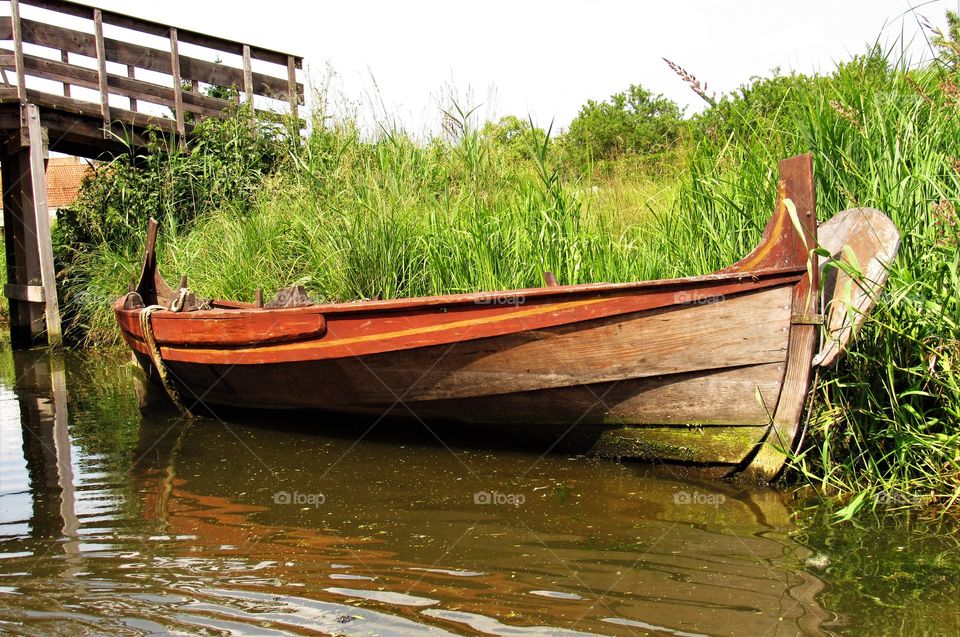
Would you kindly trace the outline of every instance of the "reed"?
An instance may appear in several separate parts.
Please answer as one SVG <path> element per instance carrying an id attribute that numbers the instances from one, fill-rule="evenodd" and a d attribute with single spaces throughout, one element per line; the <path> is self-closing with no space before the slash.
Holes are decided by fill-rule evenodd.
<path id="1" fill-rule="evenodd" d="M 770 209 L 776 158 L 803 151 L 814 152 L 820 215 L 858 206 L 875 207 L 889 214 L 902 232 L 902 244 L 884 293 L 848 356 L 835 369 L 823 373 L 816 387 L 808 442 L 793 460 L 794 476 L 812 482 L 822 491 L 847 494 L 847 505 L 838 512 L 841 518 L 851 517 L 861 506 L 925 506 L 937 511 L 955 510 L 960 491 L 960 276 L 956 203 L 960 198 L 960 179 L 955 158 L 960 154 L 960 124 L 950 88 L 956 82 L 956 71 L 936 65 L 912 70 L 876 50 L 824 77 L 787 82 L 779 104 L 739 120 L 753 122 L 747 126 L 733 122 L 734 138 L 710 134 L 708 117 L 700 122 L 700 136 L 692 148 L 688 175 L 682 182 L 677 213 L 660 219 L 661 250 L 669 251 L 691 271 L 709 271 L 750 246 Z M 747 99 L 733 105 L 748 114 Z"/>

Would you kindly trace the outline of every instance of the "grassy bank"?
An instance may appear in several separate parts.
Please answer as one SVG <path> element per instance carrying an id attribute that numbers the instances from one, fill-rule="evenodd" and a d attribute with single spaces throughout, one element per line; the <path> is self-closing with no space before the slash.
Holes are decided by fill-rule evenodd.
<path id="1" fill-rule="evenodd" d="M 605 144 L 603 152 L 567 135 L 554 139 L 516 118 L 476 127 L 463 113 L 449 117 L 445 134 L 420 144 L 396 129 L 363 139 L 354 124 L 317 115 L 311 133 L 303 138 L 267 125 L 251 131 L 243 114 L 224 123 L 207 120 L 191 153 L 153 155 L 134 170 L 128 157 L 100 169 L 73 211 L 58 223 L 57 240 L 65 309 L 73 337 L 97 345 L 117 339 L 109 305 L 136 272 L 146 217 L 155 215 L 162 223 L 160 262 L 168 279 L 185 272 L 200 295 L 251 299 L 257 286 L 268 292 L 292 283 L 303 283 L 315 298 L 327 300 L 406 296 L 540 285 L 542 270 L 553 271 L 561 282 L 623 281 L 705 273 L 735 261 L 756 244 L 774 203 L 777 159 L 801 152 L 814 152 L 820 217 L 851 207 L 872 206 L 889 213 L 902 232 L 903 242 L 885 293 L 846 360 L 818 379 L 806 445 L 791 464 L 790 481 L 814 483 L 822 492 L 841 495 L 846 516 L 858 508 L 901 503 L 940 512 L 956 511 L 960 487 L 960 311 L 957 207 L 960 203 L 960 93 L 955 40 L 941 40 L 938 61 L 912 70 L 875 50 L 823 76 L 771 76 L 711 102 L 704 113 L 668 129 L 667 144 Z M 590 122 L 606 111 L 593 107 Z M 646 148 L 642 156 L 622 148 Z"/>

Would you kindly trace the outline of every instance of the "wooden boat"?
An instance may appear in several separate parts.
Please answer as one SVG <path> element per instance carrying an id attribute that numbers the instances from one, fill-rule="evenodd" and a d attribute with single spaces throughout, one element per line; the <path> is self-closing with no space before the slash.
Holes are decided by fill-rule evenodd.
<path id="1" fill-rule="evenodd" d="M 895 227 L 882 213 L 867 208 L 844 211 L 820 227 L 820 245 L 829 247 L 830 257 L 819 257 L 812 158 L 806 154 L 781 161 L 777 203 L 759 246 L 737 263 L 707 276 L 630 283 L 548 284 L 541 288 L 417 298 L 314 304 L 296 289 L 283 290 L 273 302 L 198 301 L 183 282 L 175 291 L 159 275 L 154 253 L 157 225 L 151 220 L 141 278 L 135 290 L 115 302 L 115 313 L 124 337 L 143 367 L 182 407 L 301 408 L 382 418 L 406 417 L 428 422 L 501 425 L 587 441 L 598 454 L 699 464 L 773 479 L 798 441 L 814 361 L 828 367 L 841 355 L 883 284 L 900 239 Z M 826 321 L 822 349 L 816 347 Z"/>

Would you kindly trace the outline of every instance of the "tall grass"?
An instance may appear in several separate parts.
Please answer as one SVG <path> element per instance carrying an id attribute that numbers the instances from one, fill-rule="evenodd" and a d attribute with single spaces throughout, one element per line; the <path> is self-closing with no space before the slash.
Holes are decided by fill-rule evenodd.
<path id="1" fill-rule="evenodd" d="M 857 494 L 840 514 L 847 518 L 859 507 L 882 503 L 930 505 L 939 510 L 954 510 L 960 489 L 960 268 L 956 206 L 960 196 L 960 105 L 956 98 L 957 72 L 936 65 L 913 71 L 874 52 L 841 67 L 829 77 L 786 81 L 781 100 L 760 117 L 746 108 L 726 110 L 725 118 L 750 115 L 750 125 L 726 121 L 733 132 L 729 137 L 710 133 L 703 127 L 690 156 L 689 172 L 682 181 L 678 213 L 661 219 L 661 249 L 692 270 L 718 267 L 751 244 L 769 213 L 777 159 L 800 151 L 814 153 L 819 214 L 824 218 L 848 207 L 869 206 L 885 211 L 901 230 L 902 242 L 885 291 L 855 344 L 838 368 L 822 375 L 810 417 L 811 441 L 792 462 L 796 472 L 825 490 Z"/>
<path id="2" fill-rule="evenodd" d="M 530 127 L 522 153 L 461 117 L 446 135 L 420 144 L 395 129 L 364 140 L 351 122 L 331 122 L 318 113 L 311 134 L 293 139 L 262 131 L 268 142 L 226 123 L 190 152 L 162 156 L 144 177 L 122 162 L 103 168 L 90 186 L 87 213 L 104 206 L 125 226 L 103 229 L 101 238 L 76 239 L 78 223 L 68 218 L 59 244 L 65 278 L 65 307 L 75 333 L 96 344 L 117 338 L 108 303 L 123 291 L 138 266 L 141 228 L 150 214 L 162 219 L 160 265 L 169 279 L 189 273 L 192 287 L 202 295 L 251 300 L 255 292 L 300 283 L 317 299 L 336 301 L 538 286 L 543 271 L 553 271 L 562 283 L 637 280 L 706 273 L 738 260 L 756 244 L 774 205 L 777 160 L 799 152 L 814 153 L 820 218 L 854 206 L 873 206 L 891 215 L 904 237 L 885 292 L 849 354 L 837 368 L 824 373 L 816 386 L 807 444 L 792 461 L 791 479 L 814 483 L 821 491 L 850 496 L 844 517 L 865 505 L 898 502 L 954 512 L 960 491 L 960 345 L 960 266 L 957 213 L 960 197 L 960 108 L 955 67 L 938 64 L 912 70 L 875 50 L 821 77 L 781 76 L 760 80 L 718 100 L 690 123 L 681 146 L 650 163 L 627 158 L 592 170 L 569 166 L 547 134 Z M 118 185 L 129 190 L 123 210 L 108 196 Z M 271 158 L 251 165 L 245 149 L 253 145 Z"/>
<path id="3" fill-rule="evenodd" d="M 203 295 L 251 300 L 258 286 L 269 292 L 292 283 L 303 284 L 316 299 L 333 301 L 438 294 L 542 285 L 542 272 L 551 271 L 564 283 L 652 278 L 661 275 L 656 262 L 642 257 L 642 218 L 668 214 L 676 192 L 675 178 L 617 175 L 599 179 L 566 179 L 546 133 L 533 135 L 526 157 L 518 157 L 463 120 L 454 139 L 438 139 L 422 146 L 399 132 L 387 132 L 373 142 L 363 141 L 349 121 L 329 128 L 317 126 L 279 169 L 263 179 L 255 198 L 240 197 L 194 215 L 167 209 L 168 203 L 148 210 L 162 222 L 160 264 L 169 279 L 188 273 L 193 288 Z M 82 284 L 83 294 L 66 293 L 68 311 L 87 342 L 109 341 L 117 331 L 103 301 L 124 291 L 139 255 L 137 241 L 100 241 L 96 250 L 76 251 L 68 266 L 71 278 Z M 633 222 L 626 222 L 620 212 L 626 202 Z M 121 167 L 104 167 L 104 180 Z"/>

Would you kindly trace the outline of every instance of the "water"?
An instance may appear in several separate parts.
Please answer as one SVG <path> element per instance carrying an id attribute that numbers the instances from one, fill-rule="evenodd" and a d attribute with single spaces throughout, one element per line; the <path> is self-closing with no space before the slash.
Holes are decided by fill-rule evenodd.
<path id="1" fill-rule="evenodd" d="M 372 430 L 307 416 L 225 422 L 204 418 L 186 423 L 167 411 L 141 417 L 133 375 L 124 355 L 99 353 L 62 359 L 40 352 L 0 354 L 0 632 L 15 634 L 122 634 L 551 635 L 960 635 L 957 541 L 950 529 L 930 528 L 901 515 L 860 527 L 829 525 L 825 512 L 786 493 L 704 481 L 670 468 L 618 463 L 558 454 L 487 432 L 378 425 Z"/>

